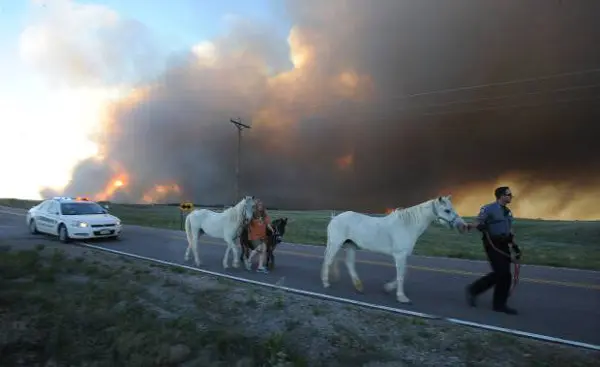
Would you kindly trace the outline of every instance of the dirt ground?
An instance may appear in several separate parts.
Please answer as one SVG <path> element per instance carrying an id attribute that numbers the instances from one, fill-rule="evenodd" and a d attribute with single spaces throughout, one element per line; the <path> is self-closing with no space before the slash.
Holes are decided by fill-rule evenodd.
<path id="1" fill-rule="evenodd" d="M 0 365 L 5 366 L 237 366 L 550 366 L 597 366 L 600 353 L 565 347 L 437 322 L 389 314 L 241 284 L 176 268 L 137 261 L 72 245 L 44 244 L 34 240 L 24 243 L 0 243 Z"/>

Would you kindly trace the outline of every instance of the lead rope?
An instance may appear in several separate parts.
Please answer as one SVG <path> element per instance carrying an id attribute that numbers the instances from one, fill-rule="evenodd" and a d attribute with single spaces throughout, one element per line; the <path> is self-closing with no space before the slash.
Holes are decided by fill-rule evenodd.
<path id="1" fill-rule="evenodd" d="M 483 231 L 485 235 L 488 242 L 494 250 L 503 255 L 509 258 L 509 259 L 513 264 L 514 269 L 513 274 L 513 283 L 511 289 L 508 291 L 511 296 L 519 281 L 520 269 L 520 262 L 518 259 L 514 258 L 509 254 L 497 248 L 494 244 L 488 232 L 487 231 Z M 511 244 L 509 244 L 509 248 L 512 253 L 513 248 Z"/>

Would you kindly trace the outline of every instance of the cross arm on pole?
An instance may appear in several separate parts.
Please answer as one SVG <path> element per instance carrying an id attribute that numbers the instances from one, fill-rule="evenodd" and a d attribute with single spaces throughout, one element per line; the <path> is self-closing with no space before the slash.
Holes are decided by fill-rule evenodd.
<path id="1" fill-rule="evenodd" d="M 243 123 L 238 119 L 230 119 L 231 124 L 232 123 L 238 127 L 238 129 L 246 128 L 248 129 L 252 128 L 250 126 Z"/>

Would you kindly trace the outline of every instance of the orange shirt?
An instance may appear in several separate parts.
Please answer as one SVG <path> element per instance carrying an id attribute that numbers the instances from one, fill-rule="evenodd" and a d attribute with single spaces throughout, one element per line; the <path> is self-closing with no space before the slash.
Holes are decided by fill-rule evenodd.
<path id="1" fill-rule="evenodd" d="M 248 235 L 249 240 L 260 240 L 266 238 L 266 231 L 267 225 L 271 223 L 270 217 L 267 214 L 262 220 L 259 218 L 254 218 L 250 221 Z"/>

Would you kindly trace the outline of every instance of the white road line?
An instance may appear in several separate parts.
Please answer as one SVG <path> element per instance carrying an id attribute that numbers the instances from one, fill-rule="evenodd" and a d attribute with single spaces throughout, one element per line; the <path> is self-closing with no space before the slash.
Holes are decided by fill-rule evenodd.
<path id="1" fill-rule="evenodd" d="M 438 316 L 396 308 L 353 300 L 345 298 L 337 297 L 321 293 L 312 292 L 253 280 L 222 273 L 207 270 L 138 255 L 111 249 L 82 242 L 78 242 L 79 245 L 97 250 L 103 251 L 165 265 L 186 269 L 192 271 L 208 274 L 244 283 L 257 285 L 265 287 L 283 290 L 292 293 L 339 302 L 399 314 L 412 316 L 429 319 L 443 320 L 455 324 L 462 325 L 499 332 L 554 343 L 600 351 L 600 345 L 596 345 L 538 334 L 484 324 L 458 319 Z"/>

